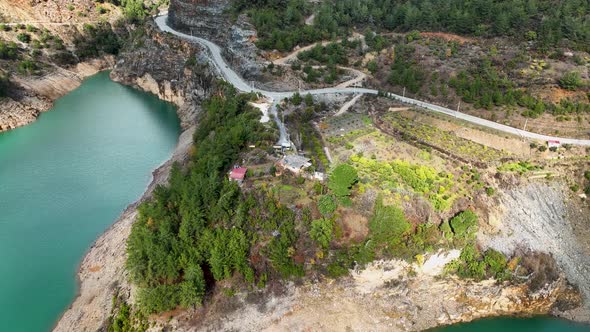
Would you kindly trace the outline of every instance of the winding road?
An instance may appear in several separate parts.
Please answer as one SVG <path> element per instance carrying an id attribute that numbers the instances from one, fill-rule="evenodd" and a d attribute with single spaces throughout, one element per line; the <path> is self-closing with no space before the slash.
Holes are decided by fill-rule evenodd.
<path id="1" fill-rule="evenodd" d="M 285 98 L 289 98 L 297 92 L 277 92 L 261 90 L 250 85 L 228 65 L 222 55 L 222 49 L 214 43 L 208 40 L 198 37 L 185 34 L 176 30 L 169 26 L 167 21 L 168 17 L 167 13 L 159 16 L 155 17 L 155 22 L 161 31 L 170 33 L 181 38 L 203 45 L 208 49 L 210 59 L 224 79 L 235 86 L 239 90 L 245 92 L 254 92 L 259 93 L 273 100 L 273 106 L 270 111 L 274 116 L 280 131 L 280 137 L 279 144 L 283 146 L 291 146 L 290 141 L 284 125 L 276 114 L 276 105 Z M 384 92 L 385 96 L 402 102 L 432 111 L 449 115 L 465 121 L 496 130 L 526 138 L 544 141 L 553 140 L 557 140 L 564 144 L 568 144 L 586 146 L 590 146 L 590 140 L 557 137 L 544 135 L 530 132 L 452 110 L 447 108 L 387 92 Z M 321 95 L 324 94 L 367 94 L 378 95 L 378 90 L 364 88 L 346 87 L 334 87 L 330 88 L 300 91 L 301 94 Z"/>

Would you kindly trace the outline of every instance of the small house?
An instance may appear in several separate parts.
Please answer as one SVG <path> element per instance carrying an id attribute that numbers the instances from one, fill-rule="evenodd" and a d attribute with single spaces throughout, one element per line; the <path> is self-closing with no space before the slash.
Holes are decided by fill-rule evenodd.
<path id="1" fill-rule="evenodd" d="M 556 140 L 549 140 L 547 141 L 548 147 L 549 148 L 554 148 L 552 147 L 559 148 L 561 146 L 560 141 Z"/>
<path id="2" fill-rule="evenodd" d="M 247 168 L 241 167 L 235 167 L 230 171 L 229 178 L 231 181 L 235 181 L 239 183 L 240 184 L 242 183 L 246 176 L 247 170 Z"/>
<path id="3" fill-rule="evenodd" d="M 300 174 L 304 170 L 312 166 L 311 159 L 303 156 L 297 155 L 286 155 L 279 161 L 279 166 L 292 172 L 295 174 Z"/>

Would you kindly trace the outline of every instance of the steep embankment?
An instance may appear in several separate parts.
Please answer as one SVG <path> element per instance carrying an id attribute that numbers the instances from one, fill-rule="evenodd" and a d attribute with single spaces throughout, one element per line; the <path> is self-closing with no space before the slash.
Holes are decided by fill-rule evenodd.
<path id="1" fill-rule="evenodd" d="M 590 321 L 590 233 L 587 228 L 590 224 L 590 212 L 586 204 L 571 196 L 570 190 L 564 185 L 560 183 L 548 183 L 536 182 L 509 190 L 503 195 L 498 209 L 492 219 L 501 221 L 493 226 L 493 230 L 479 237 L 483 244 L 509 254 L 517 250 L 529 250 L 547 253 L 553 256 L 559 267 L 565 274 L 568 280 L 579 288 L 584 298 L 585 306 L 573 311 L 559 314 L 565 317 L 586 322 Z M 537 277 L 531 274 L 531 278 Z"/>
<path id="2" fill-rule="evenodd" d="M 189 155 L 195 123 L 195 119 L 200 109 L 201 100 L 209 95 L 214 85 L 214 77 L 207 66 L 187 61 L 193 55 L 200 59 L 199 50 L 191 45 L 172 40 L 148 27 L 145 36 L 141 38 L 141 46 L 122 54 L 110 76 L 115 80 L 154 93 L 162 99 L 175 103 L 178 107 L 177 112 L 184 130 L 171 159 L 153 172 L 153 179 L 143 196 L 135 203 L 130 205 L 116 222 L 96 241 L 82 261 L 78 274 L 80 285 L 79 295 L 71 306 L 63 315 L 54 330 L 59 331 L 95 331 L 106 327 L 111 311 L 113 295 L 118 291 L 127 296 L 131 295 L 125 269 L 126 251 L 126 242 L 137 213 L 137 207 L 139 203 L 149 198 L 157 185 L 167 183 L 170 167 L 175 162 L 184 163 Z"/>
<path id="3" fill-rule="evenodd" d="M 3 44 L 3 51 L 0 57 L 0 76 L 8 78 L 10 83 L 1 89 L 6 96 L 0 98 L 0 132 L 23 126 L 33 121 L 43 112 L 51 108 L 53 101 L 78 87 L 83 79 L 105 69 L 110 69 L 114 64 L 114 57 L 110 56 L 79 59 L 76 55 L 77 51 L 74 46 L 74 39 L 84 31 L 84 24 L 96 24 L 100 21 L 113 22 L 122 16 L 119 10 L 110 4 L 101 4 L 106 12 L 102 15 L 96 8 L 99 4 L 90 0 L 85 0 L 73 2 L 64 0 L 50 1 L 16 1 L 0 0 L 0 15 L 3 19 L 3 28 L 0 32 L 0 40 Z"/>

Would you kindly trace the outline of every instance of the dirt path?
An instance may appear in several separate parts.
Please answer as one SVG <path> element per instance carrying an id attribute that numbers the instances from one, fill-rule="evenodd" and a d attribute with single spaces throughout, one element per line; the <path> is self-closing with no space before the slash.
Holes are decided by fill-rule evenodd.
<path id="1" fill-rule="evenodd" d="M 334 117 L 340 116 L 341 115 L 348 111 L 362 96 L 362 94 L 357 94 L 359 95 L 356 95 L 350 100 L 344 104 L 342 106 L 338 112 L 334 114 Z"/>

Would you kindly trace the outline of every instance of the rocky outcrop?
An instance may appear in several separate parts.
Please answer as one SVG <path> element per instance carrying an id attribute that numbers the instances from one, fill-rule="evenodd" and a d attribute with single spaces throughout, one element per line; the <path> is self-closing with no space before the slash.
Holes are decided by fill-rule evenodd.
<path id="1" fill-rule="evenodd" d="M 226 13 L 230 8 L 231 2 L 227 0 L 171 0 L 169 11 L 169 24 L 174 28 L 183 32 L 211 40 L 224 46 L 224 56 L 232 66 L 236 69 L 247 79 L 256 79 L 260 77 L 262 68 L 257 55 L 257 49 L 254 43 L 256 39 L 256 32 L 254 28 L 248 21 L 245 15 L 240 15 L 234 23 Z"/>
<path id="2" fill-rule="evenodd" d="M 224 40 L 227 34 L 230 23 L 229 18 L 223 13 L 228 9 L 231 4 L 229 0 L 171 0 L 169 10 L 169 24 L 176 29 L 197 35 L 202 37 L 206 36 L 209 39 L 219 41 Z"/>
<path id="3" fill-rule="evenodd" d="M 212 69 L 209 65 L 205 56 L 197 45 L 184 42 L 161 33 L 154 26 L 147 26 L 147 33 L 149 37 L 142 41 L 142 46 L 121 54 L 117 63 L 110 76 L 114 80 L 153 93 L 161 99 L 174 103 L 178 106 L 177 112 L 184 129 L 194 125 L 201 103 L 214 89 L 216 78 Z"/>
<path id="4" fill-rule="evenodd" d="M 378 261 L 370 264 L 366 269 L 354 271 L 350 277 L 308 283 L 298 286 L 290 284 L 281 289 L 271 285 L 265 291 L 254 291 L 229 298 L 221 294 L 208 308 L 195 312 L 177 313 L 171 321 L 160 321 L 157 327 L 175 331 L 347 331 L 420 331 L 443 325 L 502 315 L 519 315 L 546 314 L 552 312 L 555 303 L 560 301 L 564 304 L 579 305 L 580 299 L 578 293 L 561 278 L 532 293 L 526 284 L 510 285 L 491 280 L 476 282 L 443 275 L 443 266 L 460 254 L 457 250 L 427 256 L 424 265 L 411 264 L 401 260 Z"/>
<path id="5" fill-rule="evenodd" d="M 552 255 L 560 269 L 564 271 L 567 279 L 579 288 L 584 298 L 585 306 L 575 311 L 562 313 L 562 316 L 577 320 L 590 322 L 590 231 L 588 227 L 590 223 L 590 212 L 588 206 L 576 198 L 570 197 L 571 192 L 565 183 L 555 182 L 551 184 L 540 182 L 535 182 L 509 190 L 502 196 L 501 202 L 491 219 L 496 221 L 487 231 L 480 236 L 480 241 L 487 247 L 491 247 L 506 253 L 511 253 L 517 250 L 529 250 L 546 253 Z"/>

